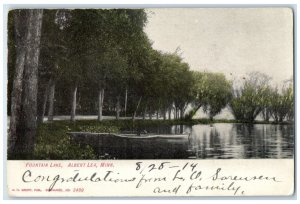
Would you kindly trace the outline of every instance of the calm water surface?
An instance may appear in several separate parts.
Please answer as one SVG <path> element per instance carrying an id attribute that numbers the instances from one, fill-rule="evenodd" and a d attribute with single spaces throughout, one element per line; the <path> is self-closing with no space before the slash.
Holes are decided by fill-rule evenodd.
<path id="1" fill-rule="evenodd" d="M 82 135 L 73 137 L 77 143 L 84 144 L 88 144 L 93 147 L 99 158 L 116 159 L 239 159 L 272 158 L 276 159 L 285 158 L 293 158 L 294 140 L 294 125 L 282 125 L 260 124 L 251 125 L 245 124 L 237 124 L 219 123 L 211 125 L 202 125 L 186 126 L 182 125 L 172 126 L 164 126 L 152 128 L 150 127 L 145 129 L 150 133 L 167 134 L 190 133 L 189 139 L 132 139 L 120 138 L 113 136 L 98 136 Z"/>

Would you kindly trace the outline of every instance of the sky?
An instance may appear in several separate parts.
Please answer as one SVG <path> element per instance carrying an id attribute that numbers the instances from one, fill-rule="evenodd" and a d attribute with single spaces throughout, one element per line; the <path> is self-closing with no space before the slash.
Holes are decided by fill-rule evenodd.
<path id="1" fill-rule="evenodd" d="M 174 52 L 178 46 L 182 54 L 183 60 L 189 64 L 192 70 L 216 72 L 222 72 L 230 79 L 239 79 L 243 77 L 248 73 L 254 71 L 259 71 L 272 77 L 273 84 L 278 85 L 284 80 L 290 79 L 293 75 L 293 15 L 291 10 L 286 8 L 210 8 L 192 9 L 188 8 L 184 9 L 146 9 L 148 16 L 148 21 L 145 30 L 153 44 L 153 48 L 165 52 Z"/>

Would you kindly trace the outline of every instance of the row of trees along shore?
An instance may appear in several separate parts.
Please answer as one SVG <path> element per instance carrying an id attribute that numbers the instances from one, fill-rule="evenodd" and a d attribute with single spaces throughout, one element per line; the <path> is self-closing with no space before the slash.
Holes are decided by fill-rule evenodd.
<path id="1" fill-rule="evenodd" d="M 293 86 L 292 82 L 281 88 L 275 88 L 270 85 L 270 78 L 261 73 L 250 73 L 239 86 L 234 86 L 234 80 L 227 80 L 224 74 L 218 73 L 191 71 L 188 64 L 184 62 L 180 55 L 180 48 L 173 53 L 164 53 L 152 48 L 152 44 L 144 31 L 144 27 L 147 21 L 147 14 L 141 9 L 82 10 L 14 10 L 8 13 L 8 113 L 10 117 L 9 146 L 9 153 L 16 151 L 28 154 L 32 152 L 37 124 L 42 122 L 46 115 L 51 122 L 54 115 L 70 115 L 70 120 L 75 122 L 76 114 L 97 115 L 99 121 L 103 120 L 103 115 L 115 115 L 118 120 L 121 116 L 149 118 L 155 117 L 165 119 L 191 119 L 201 107 L 211 120 L 224 108 L 228 106 L 237 120 L 253 122 L 260 113 L 267 122 L 272 118 L 276 121 L 293 120 Z"/>

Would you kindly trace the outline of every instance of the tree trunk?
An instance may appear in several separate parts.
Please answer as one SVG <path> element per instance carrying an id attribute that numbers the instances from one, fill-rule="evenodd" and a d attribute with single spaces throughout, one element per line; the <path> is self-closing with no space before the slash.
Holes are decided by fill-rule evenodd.
<path id="1" fill-rule="evenodd" d="M 120 96 L 117 96 L 116 112 L 116 119 L 119 120 L 120 118 Z"/>
<path id="2" fill-rule="evenodd" d="M 156 118 L 158 121 L 159 117 L 159 111 L 157 111 L 156 114 Z"/>
<path id="3" fill-rule="evenodd" d="M 265 119 L 268 123 L 270 119 L 270 115 L 269 110 L 266 110 L 266 119 Z"/>
<path id="4" fill-rule="evenodd" d="M 149 119 L 152 120 L 152 110 L 150 106 L 149 111 Z"/>
<path id="5" fill-rule="evenodd" d="M 21 111 L 22 90 L 23 77 L 25 60 L 26 50 L 27 44 L 26 44 L 28 37 L 27 29 L 26 25 L 27 25 L 26 21 L 28 17 L 28 11 L 16 10 L 14 14 L 15 39 L 16 47 L 16 56 L 15 71 L 11 96 L 11 110 L 10 123 L 8 143 L 8 155 L 9 159 L 15 152 L 15 147 L 17 139 L 17 127 L 19 123 L 21 115 L 20 111 Z"/>
<path id="6" fill-rule="evenodd" d="M 75 121 L 76 111 L 76 100 L 77 90 L 77 86 L 75 86 L 74 90 L 73 88 L 72 97 L 72 103 L 71 112 L 71 116 L 70 120 L 74 122 Z"/>
<path id="7" fill-rule="evenodd" d="M 163 112 L 163 120 L 166 120 L 166 109 L 164 109 Z"/>
<path id="8" fill-rule="evenodd" d="M 42 99 L 43 100 L 39 102 L 39 99 L 38 101 L 38 111 L 37 122 L 39 123 L 43 123 L 44 118 L 46 110 L 48 100 L 49 90 L 51 80 L 50 79 L 46 86 L 45 86 L 43 90 L 42 88 L 41 95 L 43 96 L 40 96 Z M 39 98 L 39 97 L 38 95 L 38 100 Z"/>
<path id="9" fill-rule="evenodd" d="M 176 121 L 177 117 L 177 107 L 175 107 L 174 112 L 174 118 Z"/>
<path id="10" fill-rule="evenodd" d="M 273 114 L 273 118 L 275 122 L 278 122 L 278 113 L 277 115 L 276 110 Z"/>
<path id="11" fill-rule="evenodd" d="M 195 109 L 194 108 L 193 115 L 191 115 L 191 119 L 196 115 L 198 110 L 202 107 L 202 104 L 198 105 Z"/>
<path id="12" fill-rule="evenodd" d="M 139 99 L 138 103 L 133 115 L 132 119 L 134 122 L 136 115 L 136 114 L 138 110 L 140 103 L 142 99 L 142 95 Z"/>
<path id="13" fill-rule="evenodd" d="M 49 96 L 49 101 L 48 116 L 48 121 L 53 121 L 53 115 L 54 107 L 55 91 L 55 81 L 52 79 L 50 79 L 50 83 Z"/>
<path id="14" fill-rule="evenodd" d="M 280 116 L 279 118 L 279 122 L 283 122 L 284 118 L 284 116 Z"/>
<path id="15" fill-rule="evenodd" d="M 147 119 L 146 118 L 146 107 L 143 112 L 143 120 Z"/>
<path id="16" fill-rule="evenodd" d="M 103 110 L 104 94 L 104 88 L 102 88 L 99 90 L 98 99 L 98 121 L 102 121 L 103 120 L 103 116 L 102 114 Z"/>
<path id="17" fill-rule="evenodd" d="M 126 118 L 127 104 L 128 90 L 126 86 L 125 95 L 125 100 L 124 111 L 124 115 Z"/>
<path id="18" fill-rule="evenodd" d="M 171 114 L 172 108 L 170 107 L 168 111 L 168 119 L 171 120 Z"/>
<path id="19" fill-rule="evenodd" d="M 42 22 L 43 10 L 37 9 L 28 10 L 28 27 L 25 46 L 25 55 L 23 51 L 17 56 L 16 69 L 16 77 L 15 75 L 16 82 L 14 85 L 14 89 L 16 89 L 16 93 L 12 94 L 13 98 L 18 91 L 20 96 L 12 99 L 17 103 L 20 103 L 19 99 L 22 95 L 22 105 L 21 112 L 20 109 L 20 104 L 15 104 L 15 107 L 12 108 L 13 111 L 17 110 L 20 113 L 12 112 L 12 118 L 15 118 L 14 114 L 20 114 L 16 118 L 20 119 L 20 123 L 13 122 L 13 128 L 17 128 L 14 130 L 12 130 L 12 142 L 9 146 L 9 152 L 10 156 L 13 150 L 13 154 L 19 155 L 23 159 L 32 158 L 33 155 L 35 139 L 37 122 L 36 118 L 37 114 L 37 101 L 38 79 L 38 68 L 40 48 L 40 42 L 41 30 Z M 23 82 L 23 90 L 19 88 L 21 87 Z M 23 79 L 22 81 L 22 76 L 24 73 Z"/>
<path id="20" fill-rule="evenodd" d="M 183 125 L 180 125 L 180 134 L 183 134 Z"/>
<path id="21" fill-rule="evenodd" d="M 262 111 L 262 113 L 264 121 L 268 122 L 270 118 L 270 113 L 268 109 L 269 108 L 264 108 Z"/>
<path id="22" fill-rule="evenodd" d="M 176 108 L 174 108 L 173 113 L 173 118 L 175 121 L 176 117 Z"/>
<path id="23" fill-rule="evenodd" d="M 111 99 L 108 99 L 108 111 L 111 112 L 112 110 L 111 103 L 112 105 Z"/>
<path id="24" fill-rule="evenodd" d="M 180 119 L 183 119 L 184 117 L 184 108 L 181 108 L 180 111 Z"/>

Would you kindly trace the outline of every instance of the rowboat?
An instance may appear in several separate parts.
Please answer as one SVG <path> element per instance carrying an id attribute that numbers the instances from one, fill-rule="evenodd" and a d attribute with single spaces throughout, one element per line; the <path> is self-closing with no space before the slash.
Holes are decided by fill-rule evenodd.
<path id="1" fill-rule="evenodd" d="M 79 136 L 81 135 L 86 136 L 90 135 L 91 136 L 102 136 L 106 135 L 109 136 L 113 136 L 121 138 L 136 139 L 152 139 L 156 138 L 163 139 L 188 139 L 190 135 L 191 134 L 153 134 L 149 133 L 145 134 L 140 134 L 140 135 L 136 133 L 101 133 L 83 132 L 69 132 L 67 133 L 73 136 Z"/>
<path id="2" fill-rule="evenodd" d="M 139 135 L 135 134 L 111 134 L 117 137 L 132 139 L 151 139 L 155 138 L 166 139 L 188 139 L 189 135 L 190 134 L 143 134 Z"/>

